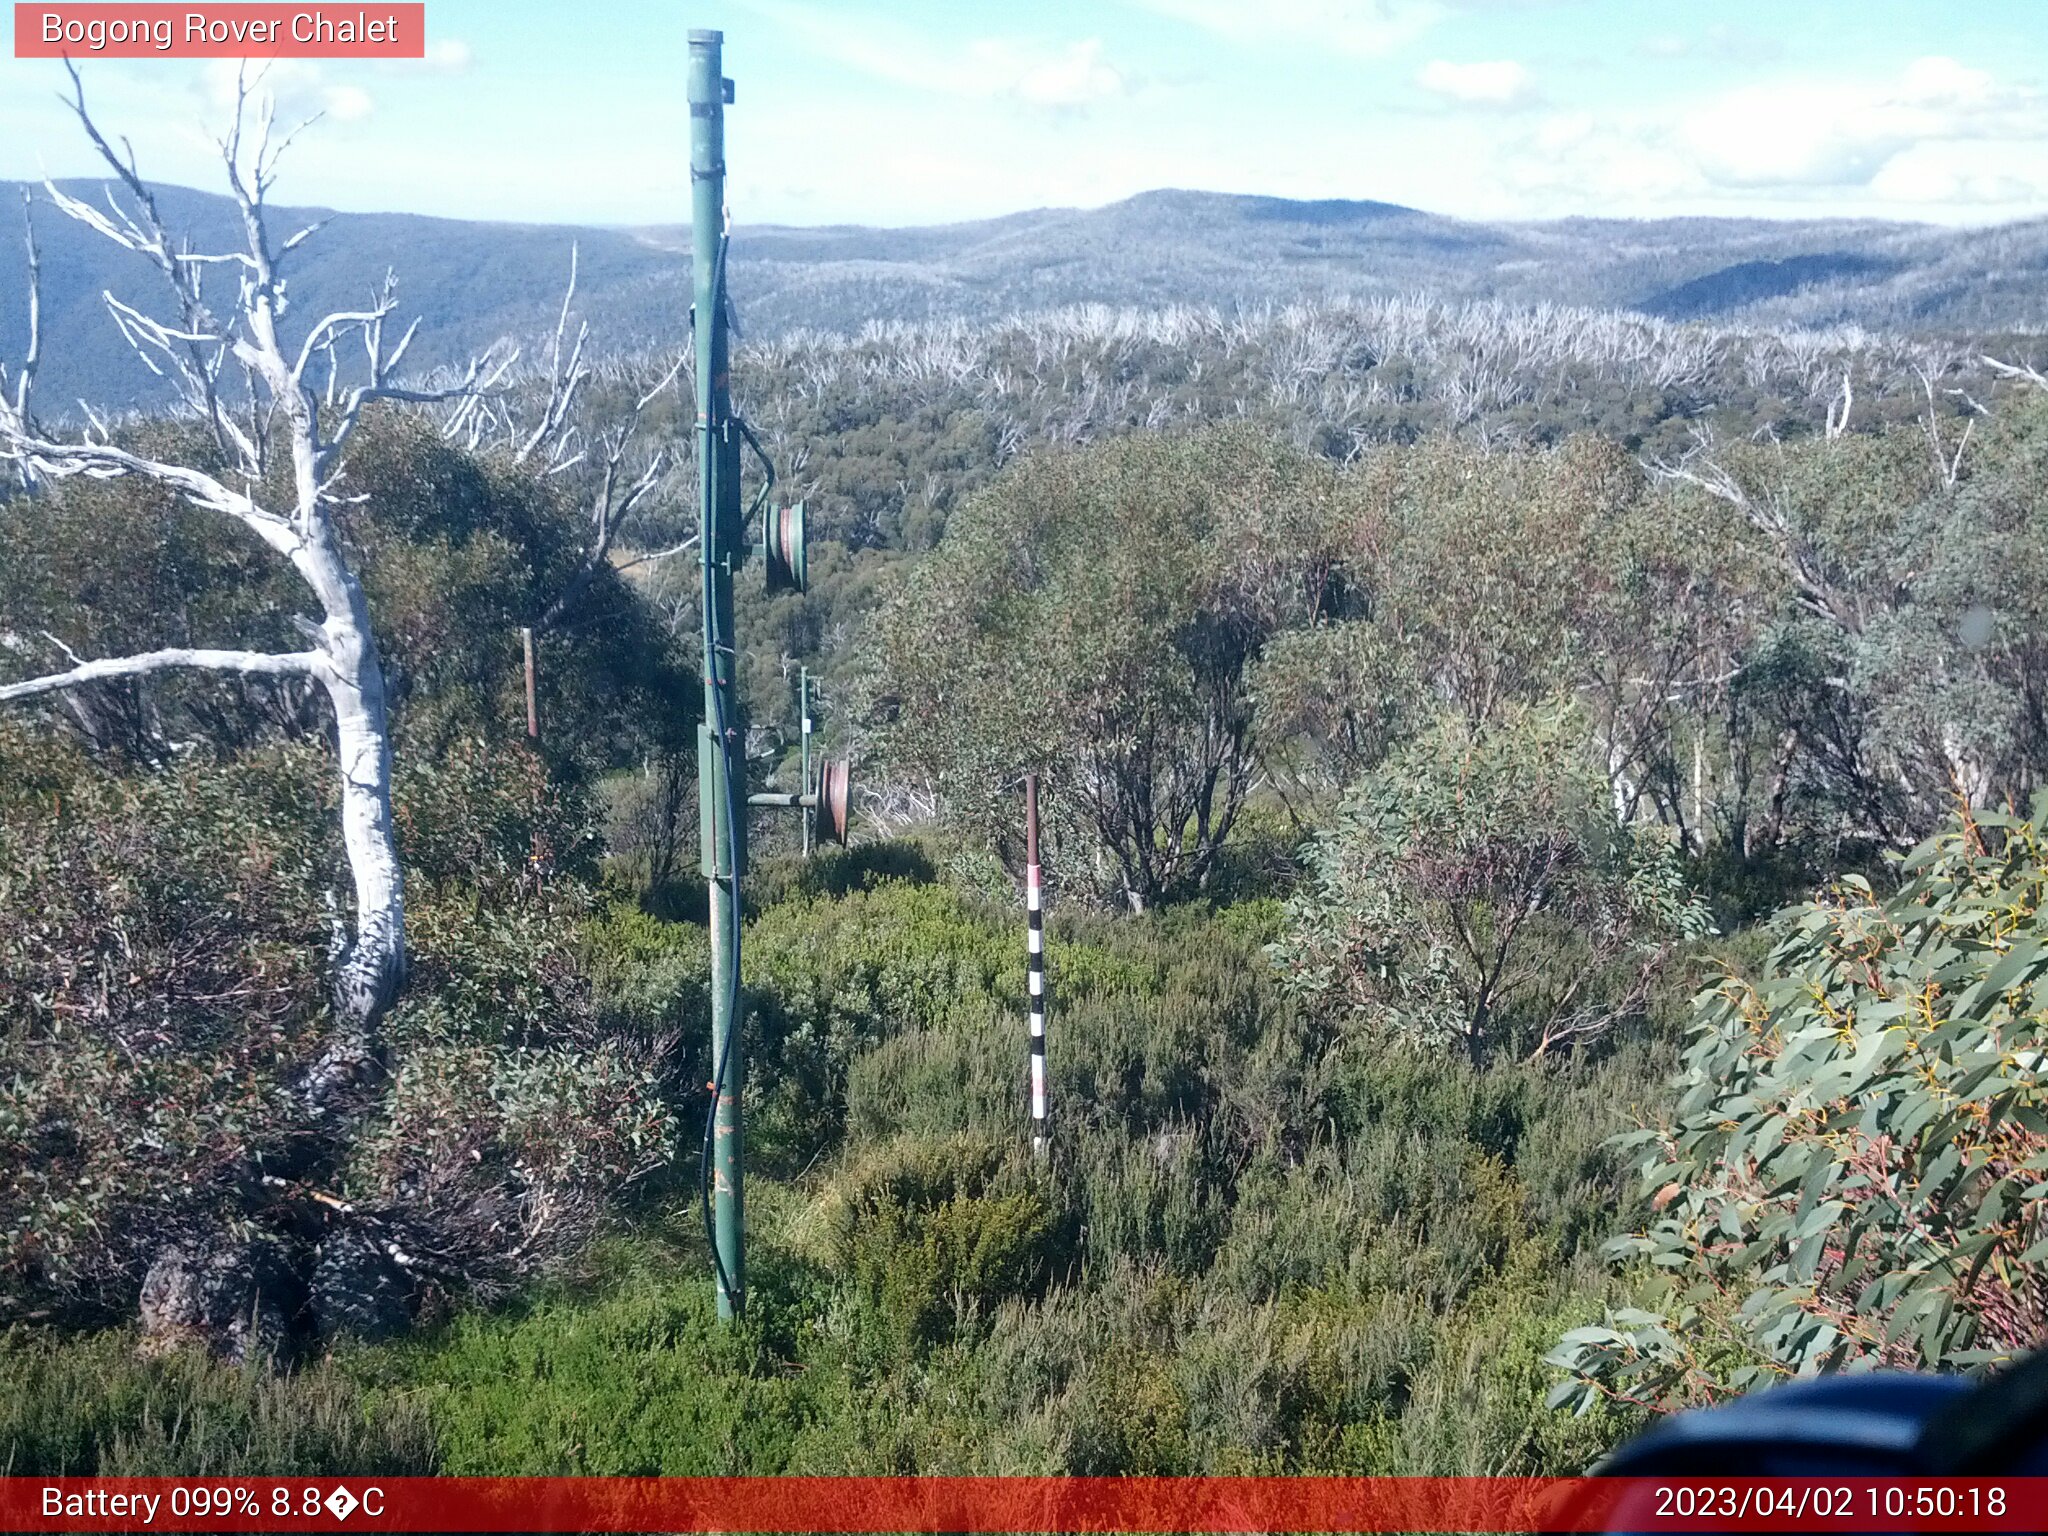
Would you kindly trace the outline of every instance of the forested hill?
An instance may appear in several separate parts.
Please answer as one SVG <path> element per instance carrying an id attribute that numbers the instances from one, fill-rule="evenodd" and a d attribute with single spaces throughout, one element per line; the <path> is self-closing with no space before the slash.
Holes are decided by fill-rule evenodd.
<path id="1" fill-rule="evenodd" d="M 1398 293 L 1640 310 L 1664 318 L 1979 332 L 2048 330 L 2048 220 L 1969 231 L 1868 221 L 1669 220 L 1483 224 L 1371 201 L 1303 201 L 1159 190 L 1094 210 L 1053 209 L 928 228 L 741 226 L 734 239 L 734 286 L 745 331 L 763 337 L 801 327 L 846 332 L 871 320 L 986 319 L 1074 304 L 1243 306 L 1317 296 Z M 302 317 L 361 300 L 388 266 L 399 276 L 406 311 L 427 316 L 415 358 L 427 364 L 468 355 L 503 334 L 530 335 L 550 324 L 576 243 L 585 313 L 600 316 L 607 349 L 631 349 L 683 332 L 687 259 L 681 232 L 484 223 L 403 215 L 278 209 L 278 238 L 317 218 L 329 221 L 298 259 L 293 294 Z M 142 403 L 147 384 L 99 307 L 100 292 L 148 296 L 147 265 L 59 216 L 37 190 L 47 335 L 42 397 L 52 409 L 78 398 L 115 406 Z M 165 186 L 160 195 L 167 218 L 203 248 L 232 240 L 234 212 L 226 198 Z M 0 274 L 0 356 L 20 357 L 24 321 L 18 248 L 8 239 Z M 71 181 L 66 190 L 99 201 L 101 184 Z M 0 182 L 11 208 L 23 188 Z"/>

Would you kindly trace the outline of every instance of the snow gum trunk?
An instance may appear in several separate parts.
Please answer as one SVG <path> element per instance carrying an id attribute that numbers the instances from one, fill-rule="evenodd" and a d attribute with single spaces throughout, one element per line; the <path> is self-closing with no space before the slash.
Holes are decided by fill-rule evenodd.
<path id="1" fill-rule="evenodd" d="M 322 679 L 335 714 L 343 844 L 353 880 L 354 930 L 337 967 L 333 985 L 337 1017 L 363 1054 L 371 1048 L 371 1032 L 398 994 L 406 976 L 403 877 L 396 849 L 392 799 L 393 770 L 385 680 L 363 589 L 342 558 L 324 521 L 294 560 L 327 611 L 321 630 Z"/>

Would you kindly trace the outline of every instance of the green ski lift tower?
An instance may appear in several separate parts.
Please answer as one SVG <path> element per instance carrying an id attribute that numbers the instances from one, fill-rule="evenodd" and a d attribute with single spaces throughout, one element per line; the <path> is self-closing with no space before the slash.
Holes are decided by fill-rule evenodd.
<path id="1" fill-rule="evenodd" d="M 722 33 L 695 29 L 689 33 L 688 99 L 691 143 L 693 343 L 702 584 L 704 713 L 699 732 L 700 865 L 707 882 L 711 944 L 712 1068 L 702 1150 L 701 1197 L 721 1320 L 739 1316 L 745 1307 L 742 995 L 740 982 L 741 882 L 746 872 L 749 811 L 756 806 L 795 809 L 814 815 L 821 835 L 845 843 L 848 817 L 848 771 L 845 762 L 822 762 L 815 785 L 807 779 L 798 793 L 747 793 L 745 727 L 740 697 L 732 579 L 750 553 L 746 525 L 760 517 L 759 548 L 769 591 L 804 591 L 807 581 L 804 505 L 774 503 L 774 468 L 755 436 L 732 408 L 729 372 L 730 311 L 726 285 L 730 237 L 725 198 L 724 107 L 734 101 L 733 83 L 722 75 Z M 750 505 L 742 506 L 742 447 L 754 453 L 762 483 Z"/>

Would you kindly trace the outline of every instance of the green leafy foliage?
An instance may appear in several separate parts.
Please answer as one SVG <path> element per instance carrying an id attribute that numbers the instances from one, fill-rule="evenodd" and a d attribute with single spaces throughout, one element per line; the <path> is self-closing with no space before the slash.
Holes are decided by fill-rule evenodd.
<path id="1" fill-rule="evenodd" d="M 1505 1050 L 1534 1054 L 1599 1035 L 1639 1008 L 1671 944 L 1700 935 L 1708 926 L 1667 836 L 1616 822 L 1598 775 L 1582 759 L 1582 729 L 1567 710 L 1515 712 L 1484 730 L 1449 720 L 1402 748 L 1360 783 L 1329 830 L 1312 847 L 1310 885 L 1287 903 L 1287 926 L 1270 951 L 1292 990 L 1318 1008 L 1345 1011 L 1371 1031 L 1433 1045 L 1457 1042 L 1477 1063 Z"/>
<path id="2" fill-rule="evenodd" d="M 512 740 L 525 730 L 519 626 L 533 623 L 579 563 L 587 530 L 581 512 L 532 472 L 451 447 L 425 418 L 373 411 L 353 444 L 344 495 L 361 498 L 340 520 L 366 591 L 395 709 L 399 764 L 421 765 L 477 739 Z M 291 570 L 238 525 L 144 482 L 69 480 L 5 504 L 9 536 L 0 547 L 0 608 L 18 641 L 0 650 L 0 667 L 10 679 L 60 668 L 64 652 L 34 637 L 46 633 L 84 656 L 117 656 L 172 645 L 296 649 L 291 619 L 305 604 Z M 545 752 L 556 774 L 577 777 L 689 741 L 698 702 L 690 671 L 659 618 L 609 567 L 592 584 L 569 624 L 542 637 L 539 676 Z M 223 752 L 278 739 L 322 739 L 331 726 L 304 682 L 188 673 L 94 686 L 44 708 L 98 750 L 153 764 L 193 738 Z M 187 426 L 148 422 L 136 428 L 138 447 L 177 462 L 209 463 L 210 446 Z"/>
<path id="3" fill-rule="evenodd" d="M 432 772 L 400 784 L 401 822 L 431 827 L 413 889 L 416 986 L 387 1019 L 384 1088 L 342 1134 L 308 1114 L 296 1085 L 323 1042 L 324 896 L 340 868 L 322 801 L 330 776 L 311 747 L 261 750 L 130 779 L 104 772 L 73 750 L 0 726 L 0 1232 L 0 1307 L 14 1314 L 55 1305 L 118 1309 L 131 1302 L 144 1265 L 169 1240 L 226 1227 L 317 1245 L 335 1200 L 430 1254 L 432 1286 L 485 1289 L 579 1243 L 598 1225 L 610 1192 L 667 1164 L 677 1132 L 665 1076 L 674 1027 L 601 1001 L 578 963 L 588 893 L 570 877 L 533 887 L 521 851 L 561 808 L 531 805 L 533 761 L 521 750 L 457 763 L 463 795 L 436 803 L 447 782 Z"/>
<path id="4" fill-rule="evenodd" d="M 982 832 L 1015 819 L 1004 814 L 1021 771 L 1040 770 L 1050 791 L 1052 863 L 1073 886 L 1092 880 L 1135 910 L 1204 888 L 1246 797 L 1253 773 L 1253 708 L 1247 674 L 1269 638 L 1321 611 L 1329 568 L 1328 473 L 1267 439 L 1243 430 L 1124 439 L 1079 452 L 1037 455 L 1017 466 L 952 519 L 946 539 L 878 618 L 872 694 L 891 718 L 884 745 L 894 771 L 932 785 L 952 823 Z"/>
<path id="5" fill-rule="evenodd" d="M 751 1307 L 744 1329 L 715 1325 L 693 1195 L 651 1183 L 628 1238 L 607 1238 L 495 1311 L 465 1306 L 416 1336 L 302 1365 L 262 1390 L 305 1438 L 346 1417 L 429 1436 L 419 1453 L 439 1471 L 475 1473 L 1418 1471 L 1569 1470 L 1591 1459 L 1622 1421 L 1543 1414 L 1541 1352 L 1604 1285 L 1589 1248 L 1620 1195 L 1617 1164 L 1599 1145 L 1647 1072 L 1639 1053 L 1555 1066 L 1424 1064 L 1363 1033 L 1308 1020 L 1281 992 L 1258 952 L 1277 921 L 1271 903 L 1213 915 L 1187 907 L 1137 921 L 1067 913 L 1050 923 L 1056 1157 L 1034 1165 L 1023 1110 L 1022 942 L 1016 914 L 929 880 L 866 877 L 917 862 L 873 851 L 796 874 L 750 924 Z M 423 916 L 423 957 L 441 955 L 432 993 L 415 998 L 386 1129 L 365 1139 L 351 1188 L 368 1200 L 409 1153 L 412 1168 L 559 1169 L 561 1128 L 580 1126 L 585 1160 L 608 1157 L 630 1119 L 591 1068 L 567 1092 L 519 1040 L 519 1030 L 702 1029 L 703 933 L 613 901 L 590 911 L 565 951 L 500 1003 L 460 979 L 499 966 Z M 126 1367 L 96 1396 L 78 1378 L 17 1442 L 19 1468 L 256 1464 L 262 1436 L 208 1438 L 213 1410 L 162 1428 L 147 1461 L 126 1460 L 139 1411 Z M 414 1201 L 470 1199 L 474 1187 L 443 1179 L 411 1188 Z M 326 1456 L 398 1454 L 346 1439 Z M 230 1377 L 201 1373 L 200 1395 L 229 1392 Z"/>
<path id="6" fill-rule="evenodd" d="M 1013 328 L 974 354 L 1010 380 L 967 409 L 943 347 L 904 363 L 887 335 L 775 351 L 781 430 L 818 443 L 816 589 L 742 601 L 756 757 L 787 759 L 787 658 L 833 652 L 822 691 L 887 815 L 937 792 L 947 829 L 800 862 L 761 850 L 746 908 L 751 1319 L 715 1326 L 685 1144 L 703 1096 L 708 944 L 689 893 L 691 683 L 668 632 L 689 632 L 688 569 L 634 587 L 603 571 L 576 626 L 542 639 L 542 745 L 524 745 L 515 635 L 573 567 L 582 527 L 556 490 L 394 415 L 365 427 L 349 526 L 392 663 L 415 971 L 373 1093 L 342 1136 L 302 1123 L 289 1090 L 321 1019 L 329 847 L 318 713 L 277 685 L 182 678 L 95 692 L 0 740 L 0 1287 L 8 1314 L 67 1329 L 129 1305 L 145 1247 L 182 1223 L 251 1232 L 307 1257 L 349 1209 L 424 1264 L 416 1335 L 263 1378 L 129 1358 L 125 1334 L 10 1335 L 0 1385 L 49 1399 L 0 1422 L 24 1469 L 156 1469 L 348 1464 L 482 1472 L 1455 1472 L 1576 1470 L 1651 1408 L 1798 1371 L 1888 1361 L 1976 1364 L 2037 1341 L 2041 1116 L 2033 1102 L 2037 823 L 1982 810 L 2039 782 L 2041 408 L 2009 405 L 1943 470 L 1921 429 L 1717 449 L 1725 484 L 1659 484 L 1632 453 L 1679 446 L 1684 390 L 1626 393 L 1606 365 L 1558 363 L 1566 410 L 1508 380 L 1480 414 L 1541 449 L 1444 437 L 1446 360 L 1371 356 L 1309 314 L 1197 340 L 1080 325 L 1049 352 Z M 36 631 L 96 653 L 170 641 L 292 643 L 281 599 L 235 537 L 144 491 L 87 484 L 7 507 L 35 537 L 0 551 L 6 676 L 41 667 Z M 1659 1088 L 1680 944 L 1707 927 L 1698 887 L 1734 922 L 1816 876 L 1873 872 L 1781 923 L 1767 976 L 1708 994 L 1674 1111 Z M 1014 777 L 1036 766 L 1046 789 L 1056 1153 L 1028 1158 Z M 1219 415 L 1212 350 L 1262 390 L 1236 429 L 1130 435 L 1163 403 L 1177 421 Z M 1950 778 L 1978 809 L 1888 884 L 1872 852 L 1928 827 Z M 1055 355 L 1124 381 L 1070 414 L 1040 375 Z M 1373 392 L 1356 411 L 1297 383 L 1320 359 Z M 1593 1252 L 1619 1214 L 1642 1225 L 1617 1279 Z M 1578 1418 L 1540 1411 L 1558 1335 Z M 1639 1198 L 1608 1135 L 1647 1120 Z M 1811 403 L 1759 387 L 1740 409 L 1789 424 Z M 1567 429 L 1626 418 L 1628 451 Z M 1280 867 L 1306 842 L 1307 879 L 1282 903 Z M 95 579 L 102 540 L 135 581 Z M 1028 440 L 1092 444 L 1010 458 Z"/>
<path id="7" fill-rule="evenodd" d="M 322 834 L 321 775 L 304 750 L 241 759 L 220 767 L 191 763 L 137 783 L 97 772 L 75 752 L 0 721 L 0 1275 L 0 1306 L 17 1311 L 47 1287 L 75 1297 L 130 1283 L 151 1243 L 238 1199 L 245 1162 L 284 1154 L 298 1127 L 290 1086 L 317 1048 L 325 1009 L 319 884 L 332 859 Z"/>
<path id="8" fill-rule="evenodd" d="M 301 1280 L 342 1229 L 409 1256 L 408 1305 L 471 1289 L 483 1294 L 580 1244 L 603 1223 L 616 1190 L 667 1166 L 677 1135 L 670 1078 L 677 1023 L 600 996 L 581 963 L 600 842 L 584 785 L 621 752 L 658 747 L 688 726 L 673 665 L 659 623 L 609 571 L 588 598 L 603 627 L 561 637 L 547 654 L 565 701 L 544 749 L 525 743 L 513 630 L 573 568 L 583 535 L 574 512 L 531 475 L 451 449 L 425 421 L 386 414 L 367 424 L 353 465 L 346 535 L 357 548 L 397 699 L 396 817 L 409 886 L 414 987 L 385 1021 L 370 1091 L 343 1116 L 313 1115 L 299 1090 L 327 1029 L 323 974 L 343 871 L 335 841 L 326 720 L 293 685 L 177 677 L 87 691 L 42 712 L 12 710 L 0 727 L 0 1225 L 0 1317 L 59 1307 L 123 1310 L 165 1245 L 261 1238 Z M 165 643 L 290 645 L 291 599 L 241 532 L 140 484 L 81 481 L 11 500 L 0 582 L 10 625 L 39 626 L 86 654 L 115 654 Z M 144 423 L 134 430 L 169 453 L 206 452 L 182 426 Z M 7 646 L 9 672 L 38 667 L 28 641 Z"/>
<path id="9" fill-rule="evenodd" d="M 2048 1019 L 2043 895 L 2048 886 L 2048 797 L 2026 814 L 1982 814 L 1958 818 L 1900 863 L 1896 893 L 1881 896 L 1860 876 L 1843 877 L 1822 899 L 1780 914 L 1767 970 L 1755 981 L 1733 975 L 1701 996 L 1672 1114 L 1631 1139 L 1658 1212 L 1645 1229 L 1614 1244 L 1615 1256 L 1647 1267 L 1640 1304 L 1566 1336 L 1556 1358 L 1571 1374 L 1558 1397 L 1584 1404 L 1606 1395 L 1671 1407 L 1814 1371 L 1899 1366 L 1983 1368 L 2041 1344 L 2048 1301 L 2042 1291 L 2048 1126 L 2037 1069 Z"/>

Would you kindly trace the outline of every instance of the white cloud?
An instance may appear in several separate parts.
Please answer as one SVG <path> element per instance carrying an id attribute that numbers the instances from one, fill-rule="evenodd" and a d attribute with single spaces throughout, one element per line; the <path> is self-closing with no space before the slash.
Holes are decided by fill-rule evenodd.
<path id="1" fill-rule="evenodd" d="M 1647 57 L 1672 59 L 1693 56 L 1723 61 L 1754 63 L 1780 56 L 1784 47 L 1778 39 L 1750 32 L 1717 22 L 1697 35 L 1670 33 L 1653 36 L 1639 45 L 1638 51 Z"/>
<path id="2" fill-rule="evenodd" d="M 2032 213 L 2048 198 L 2048 95 L 1946 57 L 1925 57 L 1887 79 L 1799 76 L 1752 83 L 1661 113 L 1550 112 L 1500 147 L 1497 172 L 1502 195 L 1539 215 L 1574 211 L 1619 214 L 1732 210 L 1945 218 Z"/>
<path id="3" fill-rule="evenodd" d="M 1305 41 L 1356 57 L 1377 58 L 1398 50 L 1430 30 L 1445 15 L 1442 0 L 1262 0 L 1256 4 L 1241 0 L 1132 0 L 1140 7 L 1240 42 L 1287 43 Z"/>
<path id="4" fill-rule="evenodd" d="M 1528 70 L 1520 62 L 1511 60 L 1459 63 L 1439 59 L 1431 61 L 1416 75 L 1416 83 L 1425 89 L 1458 102 L 1476 105 L 1514 106 L 1528 103 L 1534 96 L 1533 84 Z"/>
<path id="5" fill-rule="evenodd" d="M 370 115 L 374 110 L 374 102 L 369 93 L 360 86 L 345 84 L 324 87 L 325 110 L 327 117 L 337 121 L 357 121 Z"/>
<path id="6" fill-rule="evenodd" d="M 1127 87 L 1123 75 L 1103 60 L 1100 40 L 1091 39 L 1073 44 L 1053 56 L 1031 62 L 1014 75 L 1013 92 L 1021 100 L 1040 106 L 1080 106 L 1122 95 Z"/>
<path id="7" fill-rule="evenodd" d="M 376 102 L 366 88 L 353 83 L 331 81 L 318 63 L 302 59 L 276 58 L 245 72 L 242 61 L 221 58 L 209 61 L 201 77 L 201 89 L 210 122 L 224 122 L 235 108 L 238 82 L 246 82 L 252 108 L 260 111 L 268 103 L 280 130 L 288 129 L 318 115 L 335 122 L 357 122 L 373 114 Z"/>
<path id="8" fill-rule="evenodd" d="M 1065 108 L 1084 106 L 1122 95 L 1128 90 L 1125 75 L 1107 61 L 1099 38 L 1059 44 L 1003 37 L 980 38 L 959 46 L 934 43 L 924 34 L 901 25 L 859 19 L 796 0 L 757 0 L 756 7 L 813 51 L 879 80 L 935 94 L 974 99 L 1007 99 L 1038 107 Z"/>
<path id="9" fill-rule="evenodd" d="M 1872 178 L 1871 191 L 1889 201 L 1910 205 L 2007 206 L 2048 201 L 2048 147 L 2040 143 L 1966 143 L 1950 142 L 1916 144 L 1896 155 Z"/>
<path id="10" fill-rule="evenodd" d="M 1629 125 L 1584 111 L 1547 113 L 1525 138 L 1509 147 L 1502 159 L 1502 171 L 1520 195 L 1536 194 L 1541 211 L 1632 211 L 1698 190 L 1699 175 L 1663 144 L 1659 132 L 1640 124 Z"/>
<path id="11" fill-rule="evenodd" d="M 1910 64 L 1894 82 L 1835 81 L 1793 78 L 1736 89 L 1690 115 L 1680 124 L 1680 137 L 1707 179 L 1730 187 L 1872 187 L 1893 160 L 1915 146 L 1932 142 L 2033 138 L 2048 132 L 2048 102 L 2036 91 L 1999 84 L 1991 74 L 1944 57 L 1924 57 Z"/>
<path id="12" fill-rule="evenodd" d="M 1733 187 L 1801 186 L 1816 187 L 1867 184 L 1889 158 L 1912 142 L 1913 133 L 1894 116 L 1873 111 L 1867 95 L 1854 86 L 1803 81 L 1792 88 L 1770 85 L 1739 88 L 1687 117 L 1679 131 L 1694 163 L 1714 182 Z"/>

